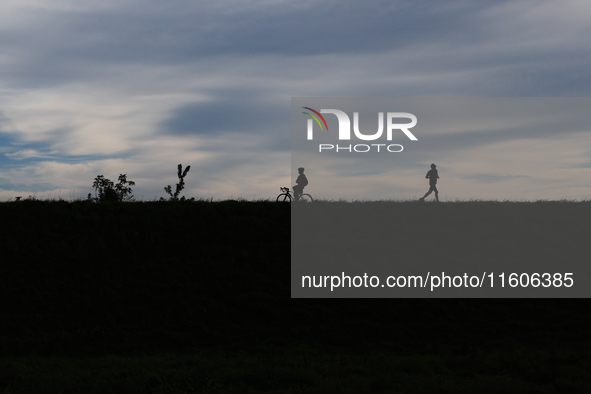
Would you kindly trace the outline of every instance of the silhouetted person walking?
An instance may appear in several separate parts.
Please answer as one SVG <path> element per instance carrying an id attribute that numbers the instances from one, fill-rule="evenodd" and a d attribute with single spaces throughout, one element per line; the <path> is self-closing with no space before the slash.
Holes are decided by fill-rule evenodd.
<path id="1" fill-rule="evenodd" d="M 304 174 L 304 168 L 300 167 L 301 168 L 298 168 L 299 175 L 297 179 L 296 180 L 296 186 L 293 186 L 294 197 L 296 201 L 299 200 L 299 199 L 303 192 L 304 187 L 308 185 L 308 181 L 306 176 Z"/>
<path id="2" fill-rule="evenodd" d="M 438 172 L 435 164 L 431 164 L 431 170 L 428 171 L 425 177 L 425 178 L 429 179 L 429 183 L 430 187 L 427 193 L 421 198 L 420 197 L 420 201 L 424 201 L 425 198 L 433 192 L 435 192 L 435 197 L 438 202 L 439 202 L 438 195 L 438 191 L 436 187 L 437 181 L 438 178 L 439 180 Z"/>

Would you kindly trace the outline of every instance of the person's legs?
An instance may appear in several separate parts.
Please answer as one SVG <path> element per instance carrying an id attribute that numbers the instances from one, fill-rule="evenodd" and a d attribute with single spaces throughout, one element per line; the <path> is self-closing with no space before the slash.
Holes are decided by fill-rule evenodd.
<path id="1" fill-rule="evenodd" d="M 437 201 L 438 202 L 439 202 L 438 195 L 438 191 L 435 185 L 433 187 L 435 193 L 435 197 Z"/>
<path id="2" fill-rule="evenodd" d="M 436 187 L 435 189 L 435 186 L 431 185 L 428 191 L 420 200 L 422 201 L 429 195 L 434 191 L 435 191 L 436 195 L 436 199 L 438 194 Z"/>
<path id="3" fill-rule="evenodd" d="M 293 186 L 292 191 L 293 189 L 294 198 L 296 201 L 299 200 L 300 197 L 303 192 L 303 188 L 301 186 L 295 185 L 297 186 Z"/>

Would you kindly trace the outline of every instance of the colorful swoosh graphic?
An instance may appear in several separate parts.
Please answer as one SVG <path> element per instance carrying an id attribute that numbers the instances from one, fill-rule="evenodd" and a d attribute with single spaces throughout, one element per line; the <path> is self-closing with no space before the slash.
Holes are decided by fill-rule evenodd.
<path id="1" fill-rule="evenodd" d="M 307 107 L 301 107 L 308 110 L 309 110 L 313 112 L 321 118 L 323 122 L 326 127 L 327 131 L 328 131 L 328 129 L 327 124 L 323 116 L 317 111 L 311 108 Z M 322 125 L 317 117 L 307 112 L 303 112 L 303 113 L 308 115 L 315 119 L 321 128 L 321 130 L 323 129 Z"/>

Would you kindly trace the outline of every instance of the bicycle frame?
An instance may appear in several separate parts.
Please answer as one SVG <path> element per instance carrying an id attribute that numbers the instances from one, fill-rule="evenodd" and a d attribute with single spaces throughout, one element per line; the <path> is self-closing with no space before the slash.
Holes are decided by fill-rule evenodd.
<path id="1" fill-rule="evenodd" d="M 289 199 L 290 202 L 294 200 L 299 201 L 304 195 L 305 197 L 304 201 L 309 201 L 309 202 L 313 201 L 313 200 L 312 196 L 306 193 L 302 193 L 296 197 L 294 193 L 293 195 L 292 192 L 294 192 L 287 187 L 280 187 L 280 190 L 283 192 L 278 196 L 276 201 L 284 201 L 288 199 Z M 283 199 L 280 198 L 283 196 Z"/>

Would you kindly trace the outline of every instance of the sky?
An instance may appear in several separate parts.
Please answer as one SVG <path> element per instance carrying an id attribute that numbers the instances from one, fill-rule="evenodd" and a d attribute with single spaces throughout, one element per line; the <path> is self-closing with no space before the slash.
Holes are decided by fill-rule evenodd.
<path id="1" fill-rule="evenodd" d="M 321 179 L 313 185 L 314 195 L 328 196 L 332 199 L 359 200 L 416 200 L 429 190 L 429 181 L 424 179 L 433 162 L 437 166 L 439 198 L 448 201 L 482 199 L 527 201 L 545 199 L 587 199 L 589 185 L 584 181 L 591 166 L 589 150 L 591 143 L 591 97 L 374 97 L 292 98 L 292 163 L 303 166 L 313 179 Z"/>
<path id="2" fill-rule="evenodd" d="M 187 1 L 5 0 L 0 5 L 0 175 L 0 202 L 30 196 L 42 199 L 77 199 L 91 193 L 93 179 L 100 174 L 115 181 L 121 173 L 137 183 L 133 188 L 136 199 L 151 200 L 166 196 L 163 187 L 177 183 L 176 165 L 191 166 L 183 196 L 219 199 L 274 199 L 280 188 L 294 183 L 299 165 L 291 162 L 290 116 L 291 97 L 588 97 L 591 90 L 591 10 L 586 1 L 308 1 Z M 464 136 L 442 149 L 427 139 L 421 157 L 388 177 L 399 179 L 386 195 L 394 199 L 417 198 L 428 188 L 424 174 L 436 159 L 441 173 L 440 196 L 449 199 L 585 199 L 591 196 L 591 133 L 583 129 L 560 137 L 537 132 L 492 135 L 477 128 L 447 131 L 446 137 Z M 351 190 L 312 188 L 348 174 L 308 168 L 310 194 L 326 199 L 355 198 L 363 195 Z M 355 190 L 370 190 L 384 179 L 354 185 Z"/>

